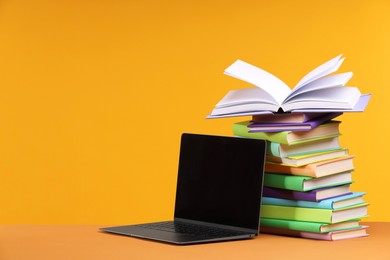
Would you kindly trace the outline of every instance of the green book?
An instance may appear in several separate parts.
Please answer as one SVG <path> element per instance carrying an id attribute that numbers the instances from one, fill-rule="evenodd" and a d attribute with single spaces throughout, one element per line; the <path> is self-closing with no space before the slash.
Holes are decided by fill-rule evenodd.
<path id="1" fill-rule="evenodd" d="M 360 219 L 351 220 L 333 224 L 323 223 L 309 222 L 289 220 L 277 219 L 265 218 L 261 218 L 260 223 L 261 226 L 274 227 L 300 231 L 320 233 L 344 230 L 355 228 L 359 228 L 360 227 L 359 223 Z"/>
<path id="2" fill-rule="evenodd" d="M 324 209 L 311 208 L 295 207 L 284 206 L 268 205 L 261 205 L 261 218 L 266 218 L 281 219 L 312 222 L 324 223 L 328 223 L 328 224 L 341 222 L 353 219 L 363 218 L 367 215 L 367 211 L 368 203 L 362 203 L 356 205 L 338 210 Z"/>
<path id="3" fill-rule="evenodd" d="M 233 123 L 232 129 L 235 136 L 258 139 L 262 139 L 278 143 L 291 145 L 301 143 L 333 137 L 340 136 L 339 127 L 340 121 L 330 121 L 329 123 L 323 124 L 311 130 L 307 131 L 300 131 L 296 132 L 292 131 L 274 132 L 249 132 L 248 124 L 252 121 L 244 121 L 242 122 Z"/>
<path id="4" fill-rule="evenodd" d="M 270 187 L 290 190 L 301 191 L 308 191 L 320 188 L 335 186 L 352 183 L 352 172 L 348 171 L 342 173 L 330 175 L 324 177 L 316 178 L 305 176 L 288 175 L 284 174 L 269 173 L 265 173 L 264 178 L 264 185 Z"/>

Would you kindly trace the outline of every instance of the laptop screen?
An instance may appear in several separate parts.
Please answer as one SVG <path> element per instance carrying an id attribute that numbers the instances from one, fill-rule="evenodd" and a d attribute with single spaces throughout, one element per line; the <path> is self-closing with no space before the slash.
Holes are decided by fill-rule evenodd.
<path id="1" fill-rule="evenodd" d="M 266 142 L 262 140 L 217 136 L 190 134 L 182 134 L 180 153 L 175 210 L 175 218 L 180 218 L 220 224 L 255 230 L 258 230 L 259 222 L 264 170 L 265 150 Z"/>

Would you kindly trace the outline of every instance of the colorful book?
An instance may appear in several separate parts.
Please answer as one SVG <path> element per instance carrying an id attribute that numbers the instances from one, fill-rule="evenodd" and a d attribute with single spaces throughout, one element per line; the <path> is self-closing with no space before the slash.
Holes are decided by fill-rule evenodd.
<path id="1" fill-rule="evenodd" d="M 343 113 L 327 113 L 323 115 L 314 119 L 305 122 L 299 123 L 271 123 L 265 122 L 267 123 L 252 122 L 252 123 L 248 125 L 249 131 L 250 132 L 269 132 L 292 131 L 307 131 L 312 129 L 336 117 L 341 115 Z"/>
<path id="2" fill-rule="evenodd" d="M 341 148 L 341 149 L 325 151 L 306 154 L 294 155 L 290 155 L 286 157 L 282 157 L 271 155 L 267 155 L 266 157 L 266 161 L 294 167 L 302 166 L 305 165 L 317 162 L 324 161 L 345 156 L 348 155 L 348 150 L 344 148 Z"/>
<path id="3" fill-rule="evenodd" d="M 265 227 L 271 227 L 287 229 L 301 231 L 318 233 L 322 233 L 335 231 L 352 229 L 362 227 L 359 223 L 360 219 L 346 221 L 332 224 L 302 221 L 287 220 L 281 219 L 261 218 L 260 222 L 261 230 Z"/>
<path id="4" fill-rule="evenodd" d="M 312 208 L 333 209 L 331 210 L 340 209 L 358 204 L 365 203 L 363 196 L 367 193 L 363 192 L 352 192 L 352 193 L 345 195 L 340 196 L 315 202 L 311 201 L 295 200 L 282 199 L 278 198 L 268 197 L 262 197 L 262 204 L 267 205 L 277 205 L 284 206 L 299 207 Z"/>
<path id="5" fill-rule="evenodd" d="M 352 172 L 344 172 L 319 178 L 315 178 L 304 176 L 287 175 L 283 174 L 265 173 L 264 178 L 264 185 L 270 187 L 290 190 L 301 191 L 308 191 L 321 188 L 328 187 L 343 185 L 352 183 Z"/>
<path id="6" fill-rule="evenodd" d="M 275 173 L 296 175 L 303 176 L 307 176 L 317 178 L 343 172 L 354 170 L 353 159 L 356 156 L 350 155 L 347 156 L 341 157 L 329 160 L 313 163 L 302 166 L 296 167 L 292 167 L 284 165 L 267 162 L 265 165 L 265 172 Z"/>
<path id="7" fill-rule="evenodd" d="M 300 112 L 284 113 L 276 113 L 268 112 L 270 113 L 254 115 L 252 116 L 252 120 L 253 122 L 262 123 L 303 123 L 324 116 L 330 113 L 304 113 Z"/>
<path id="8" fill-rule="evenodd" d="M 331 121 L 328 123 L 323 124 L 309 131 L 297 131 L 299 132 L 289 131 L 277 132 L 273 133 L 263 132 L 249 133 L 248 125 L 252 122 L 250 121 L 243 121 L 241 122 L 233 123 L 232 128 L 233 134 L 236 136 L 258 139 L 263 139 L 272 142 L 291 145 L 301 143 L 310 142 L 316 140 L 328 138 L 335 137 L 340 135 L 339 126 L 341 122 L 339 121 Z"/>
<path id="9" fill-rule="evenodd" d="M 302 78 L 292 90 L 282 81 L 273 75 L 244 61 L 238 60 L 231 65 L 225 70 L 225 74 L 252 84 L 254 87 L 229 91 L 215 106 L 208 118 L 221 117 L 227 117 L 242 113 L 252 113 L 252 115 L 266 111 L 277 112 L 289 112 L 293 111 L 302 112 L 303 109 L 306 112 L 342 112 L 363 111 L 368 102 L 370 95 L 362 95 L 357 87 L 346 87 L 345 85 L 352 76 L 352 72 L 333 74 L 332 73 L 338 70 L 344 59 L 339 55 L 316 68 Z"/>
<path id="10" fill-rule="evenodd" d="M 362 203 L 356 205 L 341 209 L 336 210 L 312 208 L 295 207 L 272 205 L 261 205 L 261 218 L 285 219 L 289 220 L 304 221 L 312 222 L 329 223 L 336 223 L 354 219 L 362 218 L 367 216 L 367 211 L 368 203 Z"/>
<path id="11" fill-rule="evenodd" d="M 269 155 L 283 158 L 291 156 L 305 155 L 313 153 L 317 153 L 321 152 L 337 150 L 341 148 L 339 142 L 339 137 L 334 137 L 325 139 L 315 140 L 310 142 L 302 143 L 291 145 L 282 144 L 273 142 L 267 142 L 267 155 Z"/>
<path id="12" fill-rule="evenodd" d="M 287 190 L 285 189 L 273 188 L 265 186 L 263 188 L 263 197 L 268 197 L 285 199 L 290 200 L 297 200 L 317 202 L 323 200 L 335 197 L 344 195 L 351 194 L 350 188 L 350 184 L 345 184 L 345 185 L 330 187 L 322 188 L 303 192 L 301 191 Z"/>
<path id="13" fill-rule="evenodd" d="M 322 240 L 327 240 L 331 241 L 348 239 L 361 237 L 368 236 L 366 229 L 369 227 L 367 226 L 361 226 L 356 228 L 344 230 L 335 231 L 324 233 L 307 232 L 288 229 L 285 229 L 273 227 L 264 227 L 260 229 L 260 232 L 265 233 L 277 235 L 289 236 L 305 238 L 311 239 Z"/>

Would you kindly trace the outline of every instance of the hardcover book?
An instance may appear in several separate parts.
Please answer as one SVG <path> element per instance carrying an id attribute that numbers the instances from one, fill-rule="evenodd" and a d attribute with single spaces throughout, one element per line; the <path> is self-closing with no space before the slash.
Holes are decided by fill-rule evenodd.
<path id="1" fill-rule="evenodd" d="M 302 123 L 316 119 L 326 115 L 330 113 L 323 112 L 325 113 L 320 113 L 316 112 L 312 113 L 294 112 L 290 113 L 276 113 L 270 112 L 268 113 L 260 114 L 252 116 L 252 120 L 253 122 L 262 123 Z M 338 114 L 340 113 L 335 113 Z"/>
<path id="2" fill-rule="evenodd" d="M 293 167 L 267 162 L 265 165 L 265 171 L 272 173 L 289 174 L 293 175 L 306 176 L 317 178 L 334 174 L 347 171 L 350 171 L 354 169 L 353 162 L 354 155 L 349 155 L 347 156 L 341 157 L 324 161 L 309 164 L 302 166 L 297 167 Z"/>
<path id="3" fill-rule="evenodd" d="M 354 219 L 362 218 L 367 216 L 367 211 L 368 203 L 362 203 L 356 205 L 341 209 L 336 210 L 326 209 L 311 208 L 295 207 L 286 206 L 270 205 L 261 205 L 261 218 L 266 218 L 281 219 L 301 221 L 328 223 L 328 224 L 341 222 Z"/>
<path id="4" fill-rule="evenodd" d="M 286 157 L 282 157 L 271 155 L 268 154 L 266 157 L 266 161 L 294 167 L 297 167 L 317 162 L 324 161 L 348 155 L 348 150 L 344 148 L 340 149 L 327 151 L 296 155 L 290 155 Z"/>
<path id="5" fill-rule="evenodd" d="M 337 186 L 345 184 L 352 184 L 352 172 L 344 172 L 319 178 L 315 178 L 304 176 L 299 176 L 279 174 L 269 173 L 265 173 L 264 178 L 264 185 L 270 187 L 284 189 L 300 191 L 308 191 L 321 188 L 328 187 Z"/>
<path id="6" fill-rule="evenodd" d="M 232 128 L 233 134 L 236 136 L 258 139 L 262 139 L 278 143 L 292 145 L 300 143 L 310 142 L 316 140 L 329 138 L 339 136 L 340 134 L 339 127 L 340 121 L 332 121 L 328 123 L 319 126 L 309 131 L 294 131 L 272 132 L 248 132 L 251 130 L 247 127 L 252 121 L 243 121 L 241 122 L 233 123 Z"/>
<path id="7" fill-rule="evenodd" d="M 341 148 L 340 146 L 338 137 L 330 137 L 332 138 L 327 138 L 316 140 L 310 142 L 300 143 L 292 145 L 282 144 L 274 142 L 267 142 L 267 155 L 285 158 L 284 157 L 304 155 L 322 152 L 328 151 L 337 150 Z"/>
<path id="8" fill-rule="evenodd" d="M 311 239 L 324 240 L 329 240 L 329 241 L 349 239 L 354 238 L 363 237 L 368 235 L 366 230 L 369 226 L 361 226 L 356 228 L 346 230 L 342 230 L 324 233 L 307 232 L 288 229 L 285 229 L 273 227 L 263 227 L 261 230 L 262 233 L 266 233 L 271 234 L 289 236 L 298 237 Z"/>
<path id="9" fill-rule="evenodd" d="M 262 197 L 262 204 L 267 205 L 273 205 L 288 206 L 297 207 L 314 208 L 333 209 L 331 210 L 339 209 L 351 206 L 358 204 L 365 203 L 363 199 L 365 192 L 352 192 L 352 193 L 328 199 L 326 199 L 316 202 L 310 201 L 296 200 L 284 199 L 269 197 Z"/>
<path id="10" fill-rule="evenodd" d="M 342 114 L 343 113 L 328 113 L 316 118 L 309 121 L 304 122 L 300 123 L 270 123 L 266 122 L 261 123 L 253 121 L 252 123 L 248 125 L 249 131 L 250 132 L 269 132 L 292 131 L 307 131 L 312 129 L 338 116 Z"/>
<path id="11" fill-rule="evenodd" d="M 339 55 L 316 68 L 304 76 L 292 89 L 277 77 L 259 68 L 240 60 L 235 62 L 225 70 L 225 74 L 247 82 L 255 86 L 250 88 L 231 90 L 222 100 L 218 102 L 208 118 L 223 117 L 228 117 L 238 115 L 252 115 L 279 111 L 284 112 L 294 111 L 301 112 L 340 112 L 363 111 L 368 103 L 370 96 L 369 94 L 362 95 L 358 88 L 345 86 L 354 73 L 350 72 L 335 74 L 331 74 L 337 71 L 345 59 Z"/>
<path id="12" fill-rule="evenodd" d="M 343 195 L 351 194 L 350 188 L 350 184 L 345 184 L 345 185 L 330 187 L 322 188 L 304 192 L 270 187 L 264 186 L 263 189 L 263 197 L 282 198 L 280 199 L 294 200 L 311 201 L 316 202 L 327 199 Z"/>
<path id="13" fill-rule="evenodd" d="M 303 221 L 285 220 L 281 219 L 261 218 L 260 222 L 261 230 L 265 227 L 272 227 L 286 229 L 301 231 L 318 233 L 322 233 L 335 231 L 352 229 L 361 227 L 359 223 L 360 219 L 353 220 L 337 223 L 331 224 L 325 223 L 311 222 Z"/>

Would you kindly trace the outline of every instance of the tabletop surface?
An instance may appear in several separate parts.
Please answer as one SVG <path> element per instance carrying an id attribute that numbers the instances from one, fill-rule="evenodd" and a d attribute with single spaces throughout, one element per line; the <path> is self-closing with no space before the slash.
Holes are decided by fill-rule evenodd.
<path id="1" fill-rule="evenodd" d="M 143 259 L 270 259 L 354 259 L 379 259 L 390 260 L 390 222 L 367 222 L 369 236 L 365 237 L 339 241 L 320 241 L 298 238 L 261 234 L 254 239 L 238 241 L 185 246 L 178 246 L 129 237 L 116 235 L 100 232 L 98 229 L 107 225 L 34 225 L 4 224 L 0 225 L 0 259 L 8 260 L 17 259 Z"/>

